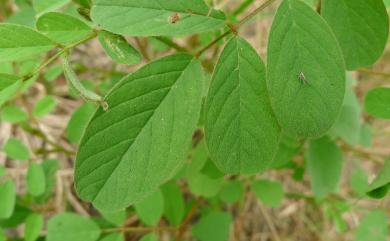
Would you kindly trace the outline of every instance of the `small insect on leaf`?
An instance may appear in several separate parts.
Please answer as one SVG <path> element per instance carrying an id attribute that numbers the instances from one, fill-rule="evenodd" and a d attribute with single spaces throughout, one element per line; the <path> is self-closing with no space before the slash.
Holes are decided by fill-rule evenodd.
<path id="1" fill-rule="evenodd" d="M 173 24 L 177 23 L 180 19 L 181 17 L 179 13 L 176 12 L 172 14 L 169 18 L 169 22 L 172 24 Z"/>
<path id="2" fill-rule="evenodd" d="M 298 75 L 298 79 L 302 82 L 301 83 L 305 84 L 309 84 L 307 80 L 306 79 L 306 78 L 303 72 L 299 72 L 301 73 Z"/>

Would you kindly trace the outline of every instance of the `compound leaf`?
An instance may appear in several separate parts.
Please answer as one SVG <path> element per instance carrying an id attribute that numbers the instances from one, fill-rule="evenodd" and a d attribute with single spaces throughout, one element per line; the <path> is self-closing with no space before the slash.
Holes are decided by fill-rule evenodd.
<path id="1" fill-rule="evenodd" d="M 91 12 L 92 19 L 104 29 L 114 33 L 130 36 L 152 36 L 167 35 L 171 36 L 180 35 L 185 35 L 212 30 L 222 28 L 224 25 L 225 16 L 222 12 L 211 9 L 205 4 L 203 0 L 179 0 L 171 1 L 157 0 L 153 1 L 135 0 L 95 0 Z"/>
<path id="2" fill-rule="evenodd" d="M 224 49 L 216 66 L 206 102 L 206 111 L 205 134 L 207 143 L 211 158 L 220 169 L 226 173 L 254 173 L 265 170 L 269 165 L 277 150 L 280 134 L 280 129 L 270 105 L 266 84 L 265 71 L 264 65 L 255 50 L 244 40 L 236 36 L 230 40 Z"/>
<path id="3" fill-rule="evenodd" d="M 272 106 L 282 128 L 287 134 L 297 137 L 319 137 L 328 131 L 337 119 L 344 98 L 346 82 L 345 68 L 342 53 L 335 37 L 328 25 L 312 8 L 299 0 L 284 0 L 278 10 L 273 22 L 269 38 L 268 53 L 268 85 Z"/>
<path id="4" fill-rule="evenodd" d="M 322 15 L 334 32 L 339 42 L 343 52 L 347 69 L 352 70 L 374 64 L 384 51 L 387 41 L 389 29 L 389 24 L 386 9 L 382 0 L 327 0 L 322 3 L 321 13 Z"/>
<path id="5" fill-rule="evenodd" d="M 80 145 L 76 161 L 75 178 L 76 189 L 81 198 L 92 202 L 99 209 L 109 211 L 117 211 L 137 202 L 154 192 L 162 184 L 174 175 L 182 165 L 191 142 L 192 133 L 196 126 L 200 113 L 202 85 L 202 71 L 199 62 L 188 55 L 181 54 L 166 57 L 149 64 L 125 78 L 116 85 L 105 98 L 109 107 L 107 111 L 99 108 L 88 125 Z"/>

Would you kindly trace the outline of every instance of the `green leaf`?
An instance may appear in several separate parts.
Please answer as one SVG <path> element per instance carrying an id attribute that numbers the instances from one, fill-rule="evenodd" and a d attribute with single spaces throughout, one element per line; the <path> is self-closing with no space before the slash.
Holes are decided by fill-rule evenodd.
<path id="1" fill-rule="evenodd" d="M 383 198 L 387 193 L 390 188 L 390 158 L 388 158 L 385 162 L 379 173 L 374 180 L 368 187 L 366 191 L 368 195 L 374 198 Z"/>
<path id="2" fill-rule="evenodd" d="M 27 183 L 27 190 L 31 195 L 36 196 L 42 195 L 45 192 L 46 182 L 45 174 L 42 165 L 35 163 L 31 163 L 29 166 L 26 179 Z"/>
<path id="3" fill-rule="evenodd" d="M 366 112 L 372 116 L 379 118 L 386 119 L 390 119 L 390 88 L 382 87 L 377 87 L 379 88 L 370 89 L 372 90 L 368 91 L 365 97 L 365 108 Z"/>
<path id="4" fill-rule="evenodd" d="M 76 189 L 81 198 L 92 202 L 98 209 L 115 211 L 141 200 L 153 192 L 176 173 L 182 165 L 191 142 L 192 133 L 196 126 L 200 113 L 202 86 L 202 70 L 199 62 L 187 54 L 166 57 L 151 63 L 125 78 L 115 86 L 105 98 L 109 108 L 106 112 L 100 107 L 89 124 L 80 145 L 76 162 L 75 179 Z"/>
<path id="5" fill-rule="evenodd" d="M 359 144 L 365 147 L 371 147 L 372 145 L 372 129 L 368 124 L 364 124 L 361 128 L 360 135 L 360 140 Z"/>
<path id="6" fill-rule="evenodd" d="M 11 139 L 8 139 L 3 148 L 3 150 L 8 157 L 14 160 L 26 161 L 30 157 L 28 148 L 18 139 L 14 138 L 9 138 Z"/>
<path id="7" fill-rule="evenodd" d="M 30 6 L 25 6 L 20 9 L 12 15 L 6 19 L 6 22 L 9 23 L 23 25 L 25 25 L 29 27 L 34 28 L 35 24 L 35 13 L 34 9 Z"/>
<path id="8" fill-rule="evenodd" d="M 94 241 L 98 239 L 101 232 L 98 226 L 91 219 L 74 214 L 70 213 L 63 213 L 55 216 L 50 219 L 48 223 L 48 227 L 46 241 L 62 241 L 66 240 L 79 241 Z"/>
<path id="9" fill-rule="evenodd" d="M 33 6 L 37 13 L 41 14 L 47 12 L 56 10 L 60 8 L 69 2 L 71 1 L 69 0 L 33 0 Z"/>
<path id="10" fill-rule="evenodd" d="M 167 183 L 161 187 L 164 199 L 164 215 L 171 225 L 177 225 L 181 224 L 184 217 L 185 211 L 185 203 L 182 192 L 180 188 L 177 184 L 173 183 Z"/>
<path id="11" fill-rule="evenodd" d="M 222 12 L 210 9 L 202 0 L 190 0 L 168 1 L 159 0 L 155 1 L 151 1 L 129 0 L 125 1 L 121 0 L 95 0 L 91 12 L 91 16 L 95 23 L 99 24 L 104 29 L 117 34 L 132 36 L 153 36 L 168 35 L 166 36 L 186 35 L 218 29 L 224 26 L 225 15 Z"/>
<path id="12" fill-rule="evenodd" d="M 140 62 L 142 58 L 139 52 L 133 46 L 129 44 L 125 38 L 119 35 L 111 33 L 107 31 L 100 31 L 98 34 L 99 40 L 105 51 L 116 63 L 123 64 L 131 65 L 136 64 Z"/>
<path id="13" fill-rule="evenodd" d="M 120 210 L 122 211 L 112 212 L 108 212 L 100 211 L 100 212 L 105 219 L 113 224 L 117 225 L 115 226 L 120 226 L 124 224 L 125 221 L 127 216 L 126 211 L 127 210 Z"/>
<path id="14" fill-rule="evenodd" d="M 62 73 L 62 66 L 60 65 L 55 65 L 47 69 L 43 75 L 45 80 L 51 82 L 58 78 Z"/>
<path id="15" fill-rule="evenodd" d="M 284 134 L 283 133 L 280 141 L 278 150 L 271 164 L 272 169 L 273 168 L 281 168 L 288 164 L 292 159 L 294 156 L 298 154 L 301 149 L 303 145 L 303 142 L 298 140 L 295 138 L 290 137 Z"/>
<path id="16" fill-rule="evenodd" d="M 7 236 L 6 236 L 4 231 L 0 228 L 0 241 L 7 241 Z"/>
<path id="17" fill-rule="evenodd" d="M 51 39 L 59 43 L 66 45 L 84 38 L 91 33 L 91 28 L 87 24 L 80 20 L 72 16 L 66 14 L 55 12 L 49 12 L 39 17 L 36 24 L 37 29 Z"/>
<path id="18" fill-rule="evenodd" d="M 100 241 L 123 241 L 124 239 L 124 238 L 123 234 L 117 233 L 113 233 L 111 234 L 110 234 L 101 239 Z"/>
<path id="19" fill-rule="evenodd" d="M 37 240 L 39 236 L 44 224 L 44 220 L 42 215 L 40 214 L 32 213 L 34 214 L 30 214 L 26 220 L 24 235 L 25 241 L 33 241 Z"/>
<path id="20" fill-rule="evenodd" d="M 148 234 L 142 237 L 143 238 L 139 241 L 158 241 L 158 239 L 156 235 L 152 233 L 150 234 Z"/>
<path id="21" fill-rule="evenodd" d="M 90 103 L 86 103 L 75 110 L 70 119 L 68 123 L 66 131 L 67 131 L 67 136 L 70 142 L 75 144 L 79 143 L 86 128 L 89 122 L 96 110 L 96 106 L 95 105 Z"/>
<path id="22" fill-rule="evenodd" d="M 16 76 L 5 74 L 0 74 L 0 107 L 14 96 L 20 88 L 22 83 L 22 80 L 21 80 Z"/>
<path id="23" fill-rule="evenodd" d="M 14 206 L 13 210 L 14 209 L 13 213 L 11 217 L 7 219 L 4 219 L 0 218 L 0 226 L 6 228 L 11 228 L 16 227 L 21 224 L 24 223 L 28 216 L 32 213 L 30 209 L 17 203 L 16 202 Z M 0 209 L 0 212 L 4 212 L 5 211 L 4 209 Z M 0 193 L 0 198 L 1 198 L 3 194 L 1 194 Z M 0 207 L 2 204 L 0 201 L 0 203 Z M 16 201 L 16 197 L 15 195 L 15 199 Z M 5 207 L 1 207 L 0 208 L 4 208 Z M 16 194 L 17 193 L 13 194 L 16 195 Z"/>
<path id="24" fill-rule="evenodd" d="M 139 217 L 145 224 L 149 226 L 153 226 L 157 225 L 161 218 L 163 213 L 164 207 L 164 199 L 161 191 L 159 190 L 144 198 L 142 201 L 135 204 L 135 209 Z"/>
<path id="25" fill-rule="evenodd" d="M 276 208 L 280 206 L 283 200 L 284 195 L 284 191 L 283 186 L 280 182 L 276 181 L 266 180 L 256 180 L 252 185 L 252 189 L 254 192 L 257 198 L 258 198 L 268 207 L 272 208 Z"/>
<path id="26" fill-rule="evenodd" d="M 223 178 L 212 178 L 206 175 L 201 173 L 198 173 L 188 178 L 188 182 L 189 188 L 193 194 L 204 197 L 209 198 L 216 196 L 219 191 L 221 190 L 223 182 Z"/>
<path id="27" fill-rule="evenodd" d="M 56 184 L 56 173 L 59 167 L 59 161 L 54 159 L 48 159 L 50 160 L 45 160 L 41 163 L 44 172 L 45 178 L 45 193 L 35 199 L 40 203 L 44 203 L 46 202 L 48 198 L 50 198 L 53 193 L 54 188 Z"/>
<path id="28" fill-rule="evenodd" d="M 221 55 L 214 72 L 205 107 L 206 111 L 205 134 L 208 148 L 211 158 L 220 169 L 226 173 L 240 173 L 251 174 L 266 170 L 277 150 L 279 141 L 280 129 L 272 111 L 267 91 L 264 65 L 256 52 L 245 40 L 238 37 L 234 37 L 228 42 Z"/>
<path id="29" fill-rule="evenodd" d="M 193 226 L 192 231 L 194 237 L 200 241 L 228 241 L 230 232 L 230 226 L 233 220 L 231 214 L 222 212 L 213 212 L 203 217 Z"/>
<path id="30" fill-rule="evenodd" d="M 28 118 L 28 117 L 27 113 L 20 108 L 16 106 L 5 106 L 1 112 L 1 120 L 6 122 L 15 123 L 26 121 Z"/>
<path id="31" fill-rule="evenodd" d="M 380 210 L 374 210 L 367 214 L 361 221 L 356 231 L 355 236 L 355 241 L 365 241 L 369 240 L 382 241 L 386 241 L 388 236 L 388 220 L 389 220 L 385 212 L 384 212 Z"/>
<path id="32" fill-rule="evenodd" d="M 55 43 L 40 33 L 30 28 L 20 25 L 0 23 L 0 36 L 4 36 L 0 40 L 0 62 L 14 61 L 18 60 L 22 60 L 32 56 L 46 52 L 50 50 L 55 47 Z"/>
<path id="33" fill-rule="evenodd" d="M 336 38 L 327 24 L 312 8 L 299 0 L 284 0 L 278 10 L 273 22 L 269 38 L 268 51 L 268 73 L 267 80 L 272 106 L 282 128 L 288 135 L 299 137 L 319 137 L 328 131 L 336 121 L 343 102 L 345 91 L 345 71 L 343 57 Z"/>
<path id="34" fill-rule="evenodd" d="M 219 197 L 221 200 L 222 201 L 229 204 L 234 204 L 232 203 L 238 202 L 242 195 L 244 191 L 244 187 L 242 182 L 238 180 L 232 180 L 225 182 L 221 191 L 219 195 Z"/>
<path id="35" fill-rule="evenodd" d="M 357 166 L 352 172 L 349 178 L 349 182 L 353 192 L 359 196 L 364 196 L 366 191 L 368 187 L 368 178 L 366 174 L 362 168 L 358 167 Z"/>
<path id="36" fill-rule="evenodd" d="M 321 14 L 333 30 L 341 46 L 346 62 L 347 69 L 352 70 L 374 64 L 382 54 L 385 48 L 387 42 L 389 27 L 387 12 L 382 0 L 327 0 L 322 2 Z"/>
<path id="37" fill-rule="evenodd" d="M 45 96 L 36 103 L 32 111 L 33 115 L 36 117 L 41 117 L 46 115 L 53 111 L 56 107 L 57 106 L 57 102 L 55 98 L 51 96 Z"/>
<path id="38" fill-rule="evenodd" d="M 352 89 L 353 88 L 348 88 L 345 95 L 344 102 L 342 106 L 341 112 L 336 122 L 332 127 L 329 133 L 335 137 L 339 137 L 347 143 L 351 145 L 356 145 L 359 143 L 360 139 L 361 124 L 360 117 L 361 114 L 360 105 L 356 95 Z"/>
<path id="39" fill-rule="evenodd" d="M 11 217 L 14 211 L 16 198 L 16 192 L 14 183 L 10 180 L 8 180 L 3 183 L 0 183 L 0 219 L 7 219 Z"/>
<path id="40" fill-rule="evenodd" d="M 311 182 L 311 186 L 312 190 L 316 197 L 321 198 L 325 197 L 328 193 L 335 192 L 338 187 L 342 169 L 342 153 L 339 147 L 331 140 L 327 136 L 319 139 L 311 141 L 307 155 L 307 159 L 308 171 L 310 176 Z"/>

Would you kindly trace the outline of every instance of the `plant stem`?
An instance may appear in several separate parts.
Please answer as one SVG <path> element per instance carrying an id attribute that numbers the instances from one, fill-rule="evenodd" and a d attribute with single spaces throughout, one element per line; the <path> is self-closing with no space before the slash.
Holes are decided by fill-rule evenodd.
<path id="1" fill-rule="evenodd" d="M 175 232 L 177 231 L 177 227 L 169 226 L 165 226 L 167 227 L 124 227 L 112 228 L 102 229 L 102 231 L 107 233 L 114 232 L 120 232 L 124 233 L 126 232 L 141 233 L 145 233 L 162 231 Z"/>
<path id="2" fill-rule="evenodd" d="M 390 77 L 390 73 L 382 72 L 380 72 L 368 69 L 363 68 L 363 69 L 356 70 L 359 72 L 368 74 L 377 75 L 383 76 L 386 77 Z"/>
<path id="3" fill-rule="evenodd" d="M 270 4 L 274 2 L 276 0 L 266 0 L 265 2 L 253 11 L 246 16 L 235 25 L 229 26 L 229 30 L 228 30 L 218 37 L 212 41 L 211 42 L 196 53 L 195 56 L 197 58 L 199 57 L 210 48 L 224 38 L 232 33 L 235 33 L 240 27 L 246 23 L 260 12 L 270 5 Z"/>
<path id="4" fill-rule="evenodd" d="M 153 38 L 155 39 L 174 49 L 178 51 L 179 52 L 188 52 L 185 48 L 179 45 L 170 39 L 166 37 L 160 36 L 156 37 Z"/>
<path id="5" fill-rule="evenodd" d="M 185 219 L 178 229 L 178 230 L 175 241 L 181 241 L 183 236 L 189 225 L 192 219 L 199 207 L 203 200 L 203 198 L 202 197 L 198 197 L 195 203 L 187 215 Z"/>
<path id="6" fill-rule="evenodd" d="M 35 75 L 39 73 L 46 67 L 53 62 L 63 54 L 70 50 L 71 49 L 94 38 L 97 36 L 97 31 L 93 31 L 91 34 L 80 40 L 76 42 L 64 47 L 54 55 L 45 61 L 36 69 L 32 72 L 22 77 L 23 81 L 25 81 L 31 78 Z"/>

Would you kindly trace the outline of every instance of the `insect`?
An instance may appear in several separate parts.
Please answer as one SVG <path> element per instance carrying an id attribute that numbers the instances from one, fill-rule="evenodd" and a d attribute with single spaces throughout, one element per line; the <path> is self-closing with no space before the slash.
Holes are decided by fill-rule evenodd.
<path id="1" fill-rule="evenodd" d="M 298 78 L 301 82 L 301 83 L 309 85 L 307 84 L 309 84 L 308 81 L 307 81 L 305 76 L 303 72 L 300 72 L 299 76 L 298 74 Z"/>
<path id="2" fill-rule="evenodd" d="M 179 21 L 181 17 L 179 13 L 173 13 L 169 18 L 169 22 L 173 24 L 177 23 Z"/>

